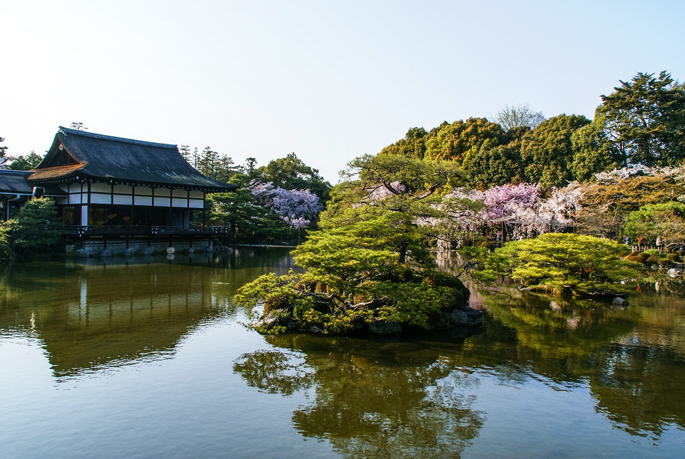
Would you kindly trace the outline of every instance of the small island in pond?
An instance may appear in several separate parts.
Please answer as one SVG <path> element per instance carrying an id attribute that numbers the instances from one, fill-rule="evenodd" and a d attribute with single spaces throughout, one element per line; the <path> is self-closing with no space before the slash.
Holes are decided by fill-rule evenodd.
<path id="1" fill-rule="evenodd" d="M 479 325 L 482 320 L 482 312 L 468 307 L 469 291 L 456 276 L 438 271 L 426 240 L 429 227 L 416 222 L 416 215 L 437 219 L 444 217 L 444 211 L 439 204 L 442 190 L 461 175 L 454 164 L 415 160 L 397 156 L 366 156 L 351 162 L 351 170 L 358 178 L 337 189 L 320 220 L 321 231 L 310 233 L 309 238 L 293 252 L 297 264 L 307 271 L 302 274 L 294 273 L 284 276 L 266 275 L 242 287 L 233 301 L 250 309 L 263 302 L 263 311 L 253 327 L 260 332 L 277 333 L 289 330 L 342 334 L 368 332 L 382 334 L 413 330 L 429 330 L 461 325 Z"/>

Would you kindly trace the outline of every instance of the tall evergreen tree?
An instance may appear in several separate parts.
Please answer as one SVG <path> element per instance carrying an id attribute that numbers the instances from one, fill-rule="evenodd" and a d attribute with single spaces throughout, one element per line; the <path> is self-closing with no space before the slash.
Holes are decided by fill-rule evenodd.
<path id="1" fill-rule="evenodd" d="M 179 147 L 179 151 L 182 157 L 189 163 L 191 163 L 191 151 L 189 146 L 187 145 L 182 145 Z"/>
<path id="2" fill-rule="evenodd" d="M 606 118 L 606 131 L 614 146 L 620 152 L 623 166 L 631 164 L 641 164 L 647 166 L 664 166 L 677 164 L 685 158 L 685 91 L 682 86 L 677 85 L 669 73 L 662 71 L 656 78 L 653 74 L 639 73 L 629 82 L 622 81 L 612 94 L 602 97 L 603 103 L 596 112 Z"/>

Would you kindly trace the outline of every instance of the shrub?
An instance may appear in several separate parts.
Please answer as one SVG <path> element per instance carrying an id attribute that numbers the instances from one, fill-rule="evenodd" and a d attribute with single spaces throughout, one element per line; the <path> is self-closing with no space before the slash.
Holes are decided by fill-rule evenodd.
<path id="1" fill-rule="evenodd" d="M 9 259 L 10 255 L 10 248 L 7 236 L 5 232 L 1 226 L 0 229 L 0 260 L 5 260 Z"/>
<path id="2" fill-rule="evenodd" d="M 5 241 L 9 247 L 9 251 L 20 258 L 28 258 L 40 255 L 57 253 L 62 239 L 57 219 L 57 211 L 53 200 L 49 198 L 38 198 L 28 202 L 21 208 L 17 218 L 3 223 L 0 227 L 0 232 L 5 235 Z"/>
<path id="3" fill-rule="evenodd" d="M 665 258 L 658 260 L 658 262 L 659 266 L 664 267 L 668 267 L 671 263 L 671 261 Z"/>
<path id="4" fill-rule="evenodd" d="M 629 255 L 624 259 L 627 261 L 634 262 L 638 263 L 643 264 L 644 260 L 644 258 L 640 255 Z"/>
<path id="5" fill-rule="evenodd" d="M 667 255 L 667 259 L 671 261 L 675 262 L 679 261 L 680 256 L 676 253 L 671 253 Z"/>
<path id="6" fill-rule="evenodd" d="M 639 277 L 636 264 L 624 259 L 625 248 L 614 242 L 589 236 L 560 233 L 546 233 L 535 239 L 510 242 L 486 259 L 486 272 L 492 272 L 499 275 L 509 275 L 532 288 L 560 294 L 569 289 L 581 293 L 618 293 L 628 290 L 628 284 L 621 284 L 621 280 Z"/>

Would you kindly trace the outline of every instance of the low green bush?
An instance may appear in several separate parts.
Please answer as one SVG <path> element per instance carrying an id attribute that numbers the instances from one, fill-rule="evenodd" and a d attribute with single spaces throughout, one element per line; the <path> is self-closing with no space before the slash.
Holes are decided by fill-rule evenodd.
<path id="1" fill-rule="evenodd" d="M 644 258 L 640 255 L 631 255 L 633 254 L 626 256 L 624 259 L 627 261 L 634 262 L 642 264 L 644 263 Z"/>
<path id="2" fill-rule="evenodd" d="M 667 255 L 667 259 L 671 261 L 675 262 L 679 261 L 680 257 L 677 253 L 671 253 Z"/>

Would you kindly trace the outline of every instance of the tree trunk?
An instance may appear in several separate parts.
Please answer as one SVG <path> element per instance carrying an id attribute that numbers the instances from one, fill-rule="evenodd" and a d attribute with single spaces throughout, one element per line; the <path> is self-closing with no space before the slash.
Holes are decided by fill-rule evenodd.
<path id="1" fill-rule="evenodd" d="M 406 262 L 406 258 L 407 254 L 408 244 L 404 243 L 400 248 L 399 261 L 400 264 L 405 264 Z"/>

